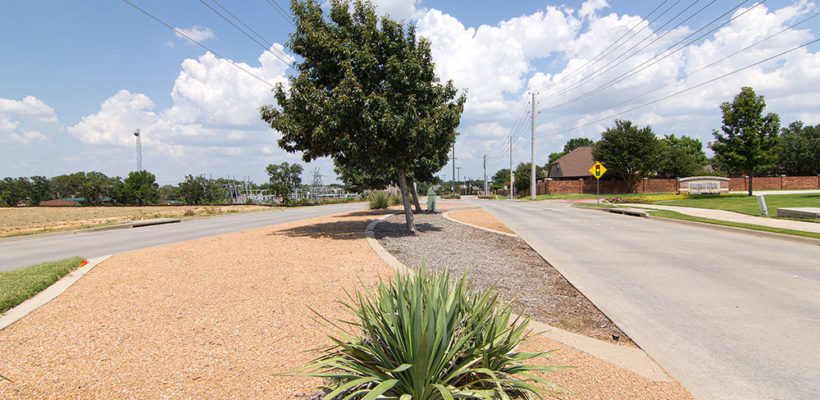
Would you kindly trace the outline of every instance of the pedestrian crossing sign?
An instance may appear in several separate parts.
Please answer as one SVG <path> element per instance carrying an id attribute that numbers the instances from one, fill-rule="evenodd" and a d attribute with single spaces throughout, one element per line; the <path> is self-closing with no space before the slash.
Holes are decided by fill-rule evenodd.
<path id="1" fill-rule="evenodd" d="M 600 179 L 601 177 L 607 170 L 600 162 L 596 162 L 589 170 L 589 171 L 596 179 Z"/>

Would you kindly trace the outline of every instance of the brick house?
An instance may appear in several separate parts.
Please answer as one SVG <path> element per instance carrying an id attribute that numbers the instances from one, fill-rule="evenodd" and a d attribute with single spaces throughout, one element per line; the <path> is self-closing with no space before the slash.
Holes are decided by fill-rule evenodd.
<path id="1" fill-rule="evenodd" d="M 577 148 L 550 164 L 548 177 L 554 180 L 571 179 L 576 179 L 588 177 L 592 177 L 589 168 L 595 164 L 592 154 L 592 146 L 584 146 Z"/>

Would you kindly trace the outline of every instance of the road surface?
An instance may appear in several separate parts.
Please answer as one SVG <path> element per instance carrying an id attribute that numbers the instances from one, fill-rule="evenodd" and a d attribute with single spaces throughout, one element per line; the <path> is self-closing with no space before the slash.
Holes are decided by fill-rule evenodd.
<path id="1" fill-rule="evenodd" d="M 475 201 L 504 222 L 543 256 L 634 340 L 699 399 L 820 399 L 820 246 L 774 238 L 768 238 L 662 221 L 573 208 L 565 202 Z"/>
<path id="2" fill-rule="evenodd" d="M 75 255 L 90 258 L 172 243 L 256 228 L 304 219 L 361 209 L 365 208 L 365 203 L 349 203 L 345 204 L 305 207 L 299 207 L 258 212 L 234 214 L 199 219 L 185 220 L 180 223 L 157 225 L 128 229 L 53 235 L 36 235 L 23 237 L 0 239 L 0 271 L 8 271 L 40 263 L 64 259 Z"/>

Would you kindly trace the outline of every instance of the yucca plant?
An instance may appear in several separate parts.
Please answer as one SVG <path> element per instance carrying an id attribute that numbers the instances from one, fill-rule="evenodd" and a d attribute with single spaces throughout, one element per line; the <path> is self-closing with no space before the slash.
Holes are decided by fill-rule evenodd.
<path id="1" fill-rule="evenodd" d="M 388 195 L 386 191 L 377 190 L 372 192 L 368 195 L 369 209 L 384 209 L 388 207 Z"/>
<path id="2" fill-rule="evenodd" d="M 322 317 L 324 321 L 337 330 L 338 335 L 330 338 L 336 344 L 322 350 L 325 354 L 304 368 L 309 376 L 326 378 L 325 399 L 396 399 L 400 400 L 479 399 L 542 398 L 540 393 L 553 393 L 541 385 L 563 390 L 545 379 L 529 374 L 534 371 L 551 371 L 563 367 L 526 365 L 525 361 L 546 355 L 550 352 L 516 353 L 516 349 L 527 337 L 528 319 L 511 321 L 510 307 L 497 304 L 497 295 L 490 290 L 482 293 L 472 293 L 466 287 L 466 276 L 452 285 L 448 271 L 438 274 L 429 273 L 423 267 L 409 276 L 399 275 L 389 285 L 379 281 L 375 294 L 365 295 L 360 292 L 350 297 L 354 304 L 343 303 L 355 316 L 354 321 L 336 324 Z"/>

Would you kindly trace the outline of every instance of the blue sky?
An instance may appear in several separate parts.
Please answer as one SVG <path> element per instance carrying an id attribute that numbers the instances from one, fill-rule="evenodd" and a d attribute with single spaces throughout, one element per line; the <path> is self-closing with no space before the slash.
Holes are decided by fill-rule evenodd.
<path id="1" fill-rule="evenodd" d="M 460 127 L 456 153 L 462 176 L 480 177 L 484 153 L 488 155 L 488 174 L 509 165 L 508 136 L 514 136 L 514 164 L 530 159 L 528 107 L 528 91 L 548 87 L 538 92 L 536 162 L 541 165 L 571 137 L 596 137 L 618 117 L 652 125 L 657 134 L 689 135 L 706 143 L 720 123 L 719 103 L 730 100 L 745 84 L 767 97 L 768 111 L 778 112 L 784 125 L 798 118 L 809 124 L 820 124 L 820 43 L 815 43 L 768 62 L 702 86 L 704 82 L 818 38 L 820 27 L 817 5 L 809 1 L 768 1 L 762 4 L 734 1 L 540 1 L 449 1 L 375 0 L 380 12 L 415 21 L 420 35 L 430 38 L 439 76 L 468 91 L 468 104 Z M 7 3 L 0 18 L 0 55 L 0 176 L 55 175 L 83 170 L 123 176 L 135 167 L 133 129 L 142 128 L 144 167 L 157 175 L 159 183 L 177 183 L 187 174 L 267 180 L 264 169 L 268 163 L 301 162 L 298 155 L 285 153 L 275 145 L 278 135 L 259 120 L 257 107 L 274 102 L 268 86 L 184 39 L 122 1 L 91 2 L 40 1 Z M 220 18 L 198 0 L 163 1 L 133 0 L 135 4 L 175 27 L 193 34 L 211 49 L 273 83 L 283 82 L 293 70 Z M 286 41 L 292 26 L 265 0 L 217 1 L 272 44 L 276 53 Z M 655 57 L 726 11 L 730 13 L 710 28 L 737 16 L 723 27 L 640 72 L 597 93 L 562 106 Z M 632 27 L 647 25 L 643 17 L 661 4 L 670 10 L 598 64 L 574 73 Z M 653 43 L 609 70 L 600 67 L 635 44 L 637 50 L 653 39 Z M 334 180 L 329 159 L 306 165 L 305 181 L 317 166 L 329 182 Z M 619 113 L 650 101 L 693 87 L 679 96 L 629 112 Z M 813 18 L 793 29 L 783 29 L 806 18 Z M 439 174 L 450 180 L 451 164 Z M 737 55 L 708 67 L 713 62 L 739 51 Z M 746 51 L 742 48 L 772 36 Z M 623 102 L 648 91 L 648 96 Z M 286 10 L 290 4 L 277 0 Z"/>

